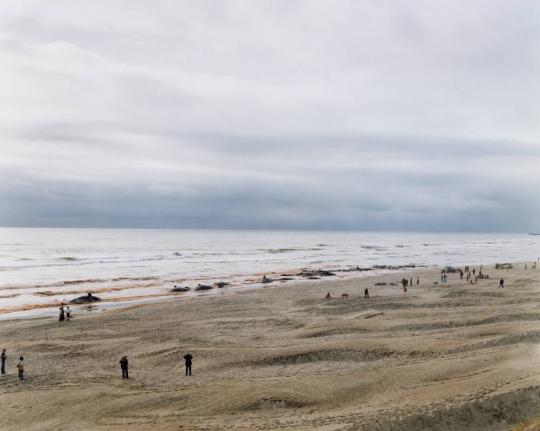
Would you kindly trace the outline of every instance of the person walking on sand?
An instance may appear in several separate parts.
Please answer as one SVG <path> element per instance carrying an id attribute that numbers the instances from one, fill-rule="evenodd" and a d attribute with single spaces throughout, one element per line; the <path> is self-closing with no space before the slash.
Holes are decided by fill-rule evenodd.
<path id="1" fill-rule="evenodd" d="M 65 319 L 65 312 L 62 304 L 59 309 L 59 322 L 63 322 Z"/>
<path id="2" fill-rule="evenodd" d="M 504 288 L 504 279 L 502 278 L 500 279 L 499 288 Z"/>
<path id="3" fill-rule="evenodd" d="M 401 284 L 402 282 L 403 291 L 406 292 L 407 292 L 407 288 L 408 280 L 404 278 L 403 277 Z"/>
<path id="4" fill-rule="evenodd" d="M 121 367 L 122 373 L 122 379 L 129 379 L 128 370 L 128 361 L 127 356 L 123 356 L 120 360 L 119 362 Z"/>
<path id="5" fill-rule="evenodd" d="M 192 355 L 188 352 L 185 356 L 184 354 L 185 368 L 185 375 L 188 376 L 188 375 L 191 376 L 192 374 L 192 359 L 193 359 Z"/>
<path id="6" fill-rule="evenodd" d="M 418 286 L 420 282 L 419 277 L 417 277 L 416 282 L 417 287 Z"/>
<path id="7" fill-rule="evenodd" d="M 0 355 L 1 368 L 0 371 L 1 375 L 7 374 L 6 373 L 5 369 L 6 359 L 6 349 L 2 349 L 2 353 Z"/>
<path id="8" fill-rule="evenodd" d="M 24 380 L 24 359 L 22 356 L 19 358 L 19 362 L 18 362 L 16 367 L 18 370 L 18 378 L 20 381 Z"/>
<path id="9" fill-rule="evenodd" d="M 71 318 L 71 311 L 69 305 L 68 305 L 66 309 L 66 321 L 69 322 L 70 322 Z"/>
<path id="10" fill-rule="evenodd" d="M 369 299 L 369 293 L 368 288 L 365 288 L 364 294 L 364 298 L 367 299 Z"/>

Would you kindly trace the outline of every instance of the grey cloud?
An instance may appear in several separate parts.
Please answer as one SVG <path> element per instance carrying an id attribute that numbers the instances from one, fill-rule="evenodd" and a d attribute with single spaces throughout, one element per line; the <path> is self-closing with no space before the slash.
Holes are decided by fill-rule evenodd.
<path id="1" fill-rule="evenodd" d="M 540 115 L 539 73 L 540 9 L 535 1 L 456 1 L 370 1 L 182 2 L 118 0 L 86 3 L 0 0 L 0 225 L 372 229 L 537 231 L 539 207 Z"/>

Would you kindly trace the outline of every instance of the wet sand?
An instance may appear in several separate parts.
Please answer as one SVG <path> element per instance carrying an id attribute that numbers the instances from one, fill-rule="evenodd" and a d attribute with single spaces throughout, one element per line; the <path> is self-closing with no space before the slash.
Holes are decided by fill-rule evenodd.
<path id="1" fill-rule="evenodd" d="M 0 377 L 0 429 L 5 430 L 320 430 L 488 430 L 537 429 L 533 418 L 540 415 L 540 270 L 499 270 L 484 268 L 491 278 L 471 286 L 452 273 L 446 285 L 439 284 L 439 270 L 421 270 L 354 279 L 291 284 L 187 299 L 77 315 L 71 322 L 60 325 L 51 318 L 0 321 L 0 345 L 8 350 L 8 375 Z M 421 283 L 404 294 L 399 286 L 389 286 L 403 277 L 421 278 Z M 189 351 L 194 355 L 193 376 L 183 377 L 182 355 Z M 22 384 L 17 381 L 15 366 L 17 356 L 25 356 L 27 378 Z M 130 362 L 130 381 L 121 380 L 118 360 L 126 353 Z M 499 277 L 505 277 L 505 289 L 498 289 Z M 371 299 L 363 299 L 364 288 L 369 287 Z M 329 300 L 323 298 L 328 291 L 336 298 Z"/>

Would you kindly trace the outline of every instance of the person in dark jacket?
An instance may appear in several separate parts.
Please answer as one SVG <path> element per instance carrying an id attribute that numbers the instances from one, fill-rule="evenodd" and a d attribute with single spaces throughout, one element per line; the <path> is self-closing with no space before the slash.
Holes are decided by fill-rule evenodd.
<path id="1" fill-rule="evenodd" d="M 188 352 L 185 356 L 184 354 L 185 368 L 185 375 L 188 376 L 188 375 L 191 376 L 192 374 L 192 370 L 191 372 L 192 366 L 192 359 L 193 359 L 192 355 Z"/>
<path id="2" fill-rule="evenodd" d="M 6 358 L 6 349 L 2 349 L 2 354 L 1 352 L 0 357 L 1 367 L 0 372 L 2 375 L 6 374 L 5 368 Z"/>
<path id="3" fill-rule="evenodd" d="M 367 299 L 369 299 L 369 293 L 368 288 L 365 288 L 364 294 L 364 298 Z"/>
<path id="4" fill-rule="evenodd" d="M 408 280 L 404 278 L 403 278 L 401 282 L 403 289 L 404 292 L 408 292 L 407 291 Z"/>
<path id="5" fill-rule="evenodd" d="M 123 356 L 119 362 L 121 367 L 122 373 L 122 378 L 125 379 L 129 379 L 128 370 L 128 361 L 127 356 Z"/>
<path id="6" fill-rule="evenodd" d="M 499 288 L 504 288 L 504 280 L 502 277 L 500 280 Z"/>

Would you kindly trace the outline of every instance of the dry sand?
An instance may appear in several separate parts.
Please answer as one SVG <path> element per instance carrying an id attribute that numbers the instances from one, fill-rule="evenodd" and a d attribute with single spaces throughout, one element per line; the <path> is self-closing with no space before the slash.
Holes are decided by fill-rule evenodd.
<path id="1" fill-rule="evenodd" d="M 422 282 L 404 294 L 398 286 L 373 286 L 377 282 L 399 281 L 403 274 L 291 285 L 145 305 L 75 317 L 72 323 L 61 325 L 50 319 L 0 321 L 0 347 L 8 348 L 8 375 L 0 378 L 0 430 L 284 430 L 502 430 L 538 428 L 533 418 L 540 415 L 540 269 L 501 271 L 485 268 L 492 278 L 471 287 L 452 274 L 446 286 L 432 284 L 439 279 L 438 270 L 407 271 L 406 278 L 420 276 Z M 19 384 L 14 367 L 18 354 L 25 355 L 27 380 Z M 189 350 L 194 355 L 193 377 L 183 377 L 182 355 Z M 121 380 L 118 361 L 124 353 L 130 358 L 130 381 Z M 348 293 L 350 298 L 322 299 L 328 290 L 335 296 Z M 371 299 L 363 300 L 363 288 L 370 288 Z M 498 289 L 498 278 L 504 276 L 507 287 Z"/>

